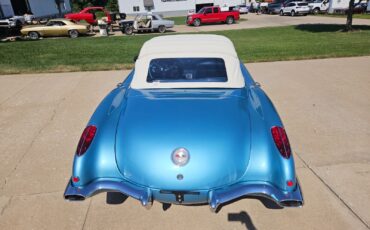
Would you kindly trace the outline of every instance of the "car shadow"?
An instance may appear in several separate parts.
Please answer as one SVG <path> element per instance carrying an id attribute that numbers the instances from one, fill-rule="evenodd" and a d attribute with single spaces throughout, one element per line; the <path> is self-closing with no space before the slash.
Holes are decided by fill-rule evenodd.
<path id="1" fill-rule="evenodd" d="M 343 32 L 345 28 L 345 25 L 343 24 L 302 24 L 295 26 L 295 29 L 305 31 L 314 33 L 327 32 Z M 353 25 L 353 29 L 356 31 L 366 30 L 370 30 L 370 26 L 366 25 Z"/>
<path id="2" fill-rule="evenodd" d="M 107 192 L 106 197 L 106 202 L 107 204 L 116 205 L 121 204 L 125 202 L 127 200 L 128 196 L 118 192 Z"/>
<path id="3" fill-rule="evenodd" d="M 228 221 L 231 222 L 239 222 L 245 226 L 247 230 L 255 230 L 257 229 L 253 223 L 252 219 L 251 218 L 247 212 L 243 211 L 239 212 L 241 213 L 229 213 L 228 216 Z"/>
<path id="4" fill-rule="evenodd" d="M 218 213 L 223 207 L 231 204 L 235 202 L 237 202 L 243 199 L 253 199 L 258 200 L 266 207 L 264 208 L 273 209 L 282 209 L 284 208 L 280 206 L 270 199 L 263 197 L 255 196 L 257 197 L 246 196 L 245 197 L 241 197 L 230 201 L 222 204 L 218 206 L 217 210 L 216 208 L 216 213 Z"/>

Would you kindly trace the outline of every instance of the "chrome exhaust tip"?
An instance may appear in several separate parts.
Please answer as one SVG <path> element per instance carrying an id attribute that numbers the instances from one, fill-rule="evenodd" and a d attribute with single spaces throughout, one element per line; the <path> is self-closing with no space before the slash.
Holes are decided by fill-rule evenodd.
<path id="1" fill-rule="evenodd" d="M 65 195 L 65 196 L 64 198 L 69 201 L 81 201 L 85 200 L 85 197 L 80 195 Z"/>
<path id="2" fill-rule="evenodd" d="M 283 207 L 302 207 L 303 205 L 303 201 L 299 200 L 283 200 L 285 201 L 280 201 L 280 205 Z"/>

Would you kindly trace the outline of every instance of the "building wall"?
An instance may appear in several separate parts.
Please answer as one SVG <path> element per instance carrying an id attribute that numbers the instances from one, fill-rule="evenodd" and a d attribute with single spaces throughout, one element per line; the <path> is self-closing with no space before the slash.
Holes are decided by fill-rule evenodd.
<path id="1" fill-rule="evenodd" d="M 215 5 L 224 6 L 224 5 L 229 6 L 233 6 L 245 3 L 245 0 L 153 0 L 154 5 L 154 9 L 151 11 L 158 13 L 168 16 L 186 15 L 189 10 L 195 10 L 197 4 L 206 4 L 211 3 Z M 119 9 L 121 13 L 132 14 L 148 12 L 147 11 L 144 6 L 144 0 L 119 0 Z M 134 6 L 135 7 L 139 7 L 139 11 L 134 11 Z"/>
<path id="2" fill-rule="evenodd" d="M 329 3 L 329 7 L 328 12 L 331 13 L 335 13 L 337 11 L 341 11 L 345 10 L 349 8 L 349 1 L 351 0 L 330 0 Z M 359 1 L 360 0 L 355 0 L 355 3 L 358 3 Z"/>
<path id="3" fill-rule="evenodd" d="M 59 13 L 55 0 L 29 0 L 29 4 L 32 12 L 35 17 L 42 17 L 55 16 L 59 14 Z M 65 0 L 64 3 L 61 3 L 62 14 L 66 13 L 71 12 L 71 7 L 70 2 L 69 0 Z"/>
<path id="4" fill-rule="evenodd" d="M 1 16 L 6 17 L 10 17 L 14 15 L 13 8 L 12 8 L 10 0 L 0 0 L 1 12 L 2 10 L 2 15 L 0 15 Z"/>

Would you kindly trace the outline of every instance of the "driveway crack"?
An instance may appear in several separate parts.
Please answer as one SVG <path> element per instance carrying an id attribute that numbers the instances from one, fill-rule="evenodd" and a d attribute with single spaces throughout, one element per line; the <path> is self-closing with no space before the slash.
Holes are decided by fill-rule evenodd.
<path id="1" fill-rule="evenodd" d="M 1 191 L 5 188 L 5 184 L 6 185 L 10 175 L 12 175 L 18 168 L 20 164 L 33 146 L 36 141 L 45 128 L 53 121 L 57 113 L 57 110 L 59 106 L 65 99 L 66 98 L 62 98 L 58 103 L 54 110 L 53 109 L 53 113 L 49 120 L 47 121 L 37 133 L 27 148 L 27 152 L 26 150 L 23 155 L 20 158 L 13 169 L 11 171 L 5 178 L 5 183 L 2 185 L 1 190 Z"/>
<path id="2" fill-rule="evenodd" d="M 360 216 L 349 206 L 339 194 L 335 192 L 335 191 L 330 185 L 326 183 L 324 179 L 320 177 L 310 165 L 296 152 L 295 152 L 298 157 L 311 172 L 327 187 L 331 193 L 333 193 L 340 201 L 362 224 L 368 229 L 370 229 L 370 225 Z"/>
<path id="3" fill-rule="evenodd" d="M 91 206 L 92 200 L 92 198 L 90 198 L 90 199 L 87 211 L 86 212 L 83 225 L 81 229 L 84 230 L 85 229 L 85 225 L 87 220 L 89 211 Z"/>
<path id="4" fill-rule="evenodd" d="M 35 78 L 37 79 L 33 79 L 29 82 L 14 93 L 11 95 L 7 97 L 7 98 L 0 102 L 0 106 L 1 106 L 5 103 L 11 98 L 15 97 L 26 88 L 32 83 L 36 81 L 37 80 L 39 80 L 39 78 Z"/>
<path id="5" fill-rule="evenodd" d="M 2 216 L 5 211 L 10 205 L 13 198 L 14 197 L 10 197 L 6 204 L 5 205 L 2 209 L 0 213 L 0 216 Z"/>

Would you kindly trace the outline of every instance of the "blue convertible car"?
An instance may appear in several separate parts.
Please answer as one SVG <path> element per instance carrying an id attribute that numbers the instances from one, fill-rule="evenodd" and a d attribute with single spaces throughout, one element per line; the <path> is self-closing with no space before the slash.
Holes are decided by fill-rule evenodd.
<path id="1" fill-rule="evenodd" d="M 153 38 L 144 44 L 135 63 L 135 69 L 99 105 L 82 134 L 75 155 L 72 175 L 63 197 L 68 200 L 83 200 L 100 192 L 112 191 L 121 193 L 139 200 L 143 206 L 150 207 L 154 200 L 170 204 L 209 204 L 213 211 L 223 204 L 244 197 L 260 197 L 269 198 L 281 207 L 299 207 L 304 204 L 299 183 L 296 176 L 292 151 L 282 123 L 272 103 L 257 83 L 253 80 L 245 67 L 239 60 L 233 44 L 230 40 L 222 36 L 212 35 L 174 35 Z"/>

